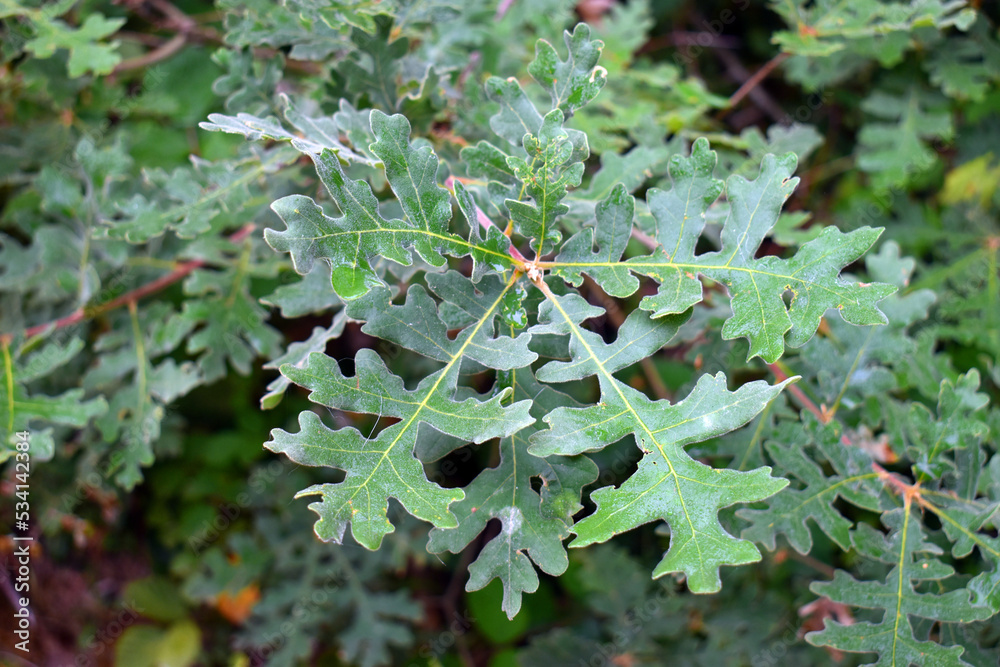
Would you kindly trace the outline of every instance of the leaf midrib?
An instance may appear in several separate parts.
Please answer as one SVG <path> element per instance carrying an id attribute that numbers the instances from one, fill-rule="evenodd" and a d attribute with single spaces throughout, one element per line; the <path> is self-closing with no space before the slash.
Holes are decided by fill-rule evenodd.
<path id="1" fill-rule="evenodd" d="M 517 262 L 510 255 L 498 252 L 488 248 L 474 244 L 459 237 L 441 234 L 414 227 L 391 228 L 387 227 L 379 227 L 375 229 L 354 230 L 334 232 L 315 236 L 291 236 L 289 232 L 284 232 L 283 236 L 290 239 L 306 241 L 316 241 L 345 236 L 368 234 L 381 232 L 395 234 L 416 234 L 435 238 L 450 243 L 457 244 L 482 253 L 504 258 L 512 263 Z"/>
<path id="2" fill-rule="evenodd" d="M 507 292 L 515 283 L 519 276 L 516 271 L 508 281 L 498 297 L 484 313 L 474 326 L 470 334 L 441 371 L 439 376 L 403 427 L 392 441 L 386 448 L 378 462 L 374 465 L 369 474 L 350 497 L 337 510 L 338 515 L 353 500 L 362 489 L 366 489 L 373 478 L 383 463 L 388 462 L 396 477 L 412 492 L 420 496 L 416 491 L 396 469 L 389 456 L 404 435 L 416 421 L 420 414 L 449 373 L 454 364 L 461 360 L 466 349 L 479 331 L 491 317 L 493 313 L 502 301 Z M 444 518 L 439 516 L 439 521 Z"/>
<path id="3" fill-rule="evenodd" d="M 666 454 L 664 449 L 652 432 L 629 401 L 611 374 L 607 372 L 602 363 L 588 344 L 576 324 L 545 284 L 539 280 L 538 285 L 547 298 L 561 314 L 573 334 L 583 347 L 601 373 L 618 394 L 623 403 L 636 421 L 647 434 L 660 453 L 669 470 L 668 474 L 674 478 L 676 492 L 685 518 L 693 535 L 699 534 L 693 524 L 681 489 L 679 476 L 672 462 Z M 699 555 L 699 560 L 703 562 L 704 558 L 700 544 L 694 539 Z M 664 475 L 664 479 L 657 483 L 657 487 L 668 476 Z"/>
<path id="4" fill-rule="evenodd" d="M 709 272 L 714 270 L 722 272 L 731 271 L 782 279 L 797 282 L 807 287 L 823 290 L 840 298 L 851 299 L 855 304 L 860 305 L 860 299 L 847 297 L 842 293 L 836 291 L 825 285 L 796 277 L 794 274 L 781 274 L 745 267 L 740 267 L 721 265 L 708 265 L 697 263 L 678 263 L 670 261 L 656 262 L 636 262 L 629 260 L 621 262 L 566 262 L 557 260 L 536 262 L 537 266 L 544 269 L 575 268 L 623 268 L 629 270 L 634 268 L 661 269 L 667 268 L 680 269 L 694 269 L 715 280 Z M 854 285 L 845 285 L 845 289 L 855 287 Z"/>

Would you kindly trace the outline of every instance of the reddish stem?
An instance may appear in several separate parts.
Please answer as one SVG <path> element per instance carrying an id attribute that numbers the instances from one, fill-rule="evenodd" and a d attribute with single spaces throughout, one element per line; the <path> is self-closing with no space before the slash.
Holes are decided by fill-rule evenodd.
<path id="1" fill-rule="evenodd" d="M 735 106 L 769 75 L 771 71 L 787 59 L 790 54 L 786 52 L 781 52 L 775 56 L 753 74 L 730 98 L 726 108 L 731 108 Z"/>
<path id="2" fill-rule="evenodd" d="M 788 387 L 788 391 L 795 396 L 803 407 L 812 413 L 819 419 L 821 423 L 826 423 L 828 420 L 821 409 L 797 386 L 793 384 Z M 776 364 L 771 363 L 767 366 L 772 372 L 779 383 L 790 377 Z"/>
<path id="3" fill-rule="evenodd" d="M 477 220 L 483 229 L 488 230 L 492 227 L 497 227 L 489 217 L 476 205 Z M 522 263 L 527 263 L 527 259 L 512 244 L 509 250 L 511 257 Z M 456 179 L 451 175 L 445 182 L 445 186 L 454 192 L 454 183 Z"/>
<path id="4" fill-rule="evenodd" d="M 112 74 L 116 75 L 126 71 L 137 69 L 142 69 L 171 57 L 179 51 L 186 43 L 188 38 L 186 32 L 179 32 L 170 39 L 155 49 L 141 56 L 121 61 L 114 68 Z"/>
<path id="5" fill-rule="evenodd" d="M 641 230 L 637 227 L 633 227 L 631 233 L 631 237 L 639 242 L 643 245 L 652 250 L 656 250 L 659 246 L 659 242 Z"/>
<path id="6" fill-rule="evenodd" d="M 499 5 L 494 18 L 495 21 L 498 21 L 502 19 L 510 9 L 512 7 L 514 0 L 502 0 Z"/>
<path id="7" fill-rule="evenodd" d="M 909 484 L 902 480 L 898 476 L 887 471 L 877 463 L 873 462 L 871 467 L 881 480 L 904 499 L 905 506 L 909 507 L 913 500 L 916 500 L 919 506 L 928 509 L 936 514 L 938 513 L 938 508 L 927 501 L 922 497 L 920 483 L 913 484 Z"/>
<path id="8" fill-rule="evenodd" d="M 797 398 L 802 407 L 814 414 L 821 423 L 825 424 L 830 421 L 830 416 L 820 409 L 797 385 L 793 384 L 788 386 L 788 391 Z M 772 372 L 778 382 L 785 381 L 789 377 L 777 364 L 773 363 L 767 366 Z M 843 445 L 848 446 L 852 446 L 851 442 L 846 435 L 842 435 L 840 440 Z"/>
<path id="9" fill-rule="evenodd" d="M 197 259 L 180 263 L 169 273 L 103 304 L 90 308 L 83 307 L 79 308 L 69 315 L 50 322 L 30 327 L 24 331 L 25 338 L 30 338 L 51 329 L 56 330 L 73 325 L 92 317 L 131 303 L 157 292 L 182 279 L 198 268 L 204 265 L 206 261 Z M 255 224 L 248 224 L 229 237 L 230 242 L 237 243 L 246 238 L 255 228 Z M 8 334 L 0 338 L 9 342 L 12 336 Z"/>

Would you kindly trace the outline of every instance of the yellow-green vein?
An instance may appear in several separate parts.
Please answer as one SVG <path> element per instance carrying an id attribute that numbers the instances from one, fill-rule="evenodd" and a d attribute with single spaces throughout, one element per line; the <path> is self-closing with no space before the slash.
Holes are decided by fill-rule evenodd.
<path id="1" fill-rule="evenodd" d="M 615 390 L 635 421 L 648 436 L 661 455 L 669 470 L 669 474 L 663 477 L 672 476 L 675 481 L 675 487 L 681 508 L 688 523 L 692 535 L 698 534 L 687 508 L 680 485 L 680 478 L 670 459 L 650 428 L 646 424 L 629 401 L 615 379 L 607 370 L 587 342 L 579 328 L 562 306 L 543 280 L 538 280 L 535 284 L 559 312 L 575 337 L 595 364 L 601 374 Z M 704 559 L 700 544 L 695 539 L 695 545 L 699 553 L 699 559 Z M 642 491 L 641 496 L 649 491 Z"/>
<path id="2" fill-rule="evenodd" d="M 135 301 L 130 301 L 128 305 L 132 326 L 135 343 L 137 362 L 137 383 L 138 387 L 137 391 L 138 397 L 137 413 L 140 417 L 144 411 L 144 406 L 147 397 L 146 392 L 147 381 L 146 372 L 146 357 L 143 338 L 137 312 L 137 307 Z"/>
<path id="3" fill-rule="evenodd" d="M 637 262 L 629 260 L 621 262 L 598 262 L 594 261 L 582 262 L 544 261 L 535 262 L 540 269 L 577 268 L 622 268 L 633 270 L 638 268 L 645 269 L 673 269 L 677 270 L 690 269 L 701 273 L 714 280 L 709 271 L 732 271 L 754 275 L 759 275 L 791 281 L 813 288 L 824 290 L 844 300 L 846 296 L 824 285 L 790 275 L 780 274 L 750 268 L 721 265 L 706 265 L 695 263 L 676 263 L 671 261 L 649 262 Z"/>
<path id="4" fill-rule="evenodd" d="M 892 658 L 892 665 L 896 666 L 896 654 L 899 637 L 899 628 L 902 616 L 903 588 L 906 578 L 904 567 L 906 555 L 906 548 L 910 518 L 911 496 L 908 494 L 904 494 L 904 520 L 901 535 L 901 541 L 900 554 L 898 565 L 897 605 L 893 633 Z"/>
<path id="5" fill-rule="evenodd" d="M 357 235 L 359 239 L 362 234 L 385 232 L 393 234 L 417 234 L 438 239 L 445 242 L 463 246 L 482 253 L 504 258 L 516 265 L 521 264 L 518 260 L 509 255 L 478 245 L 457 237 L 427 231 L 422 229 L 409 227 L 403 228 L 393 228 L 380 227 L 373 229 L 334 232 L 317 236 L 303 236 L 291 237 L 297 240 L 304 240 L 315 241 L 343 236 Z M 296 208 L 295 212 L 300 213 Z"/>
<path id="6" fill-rule="evenodd" d="M 8 413 L 8 418 L 7 431 L 9 435 L 14 429 L 14 388 L 12 358 L 9 349 L 9 345 L 6 339 L 0 338 L 0 347 L 3 351 L 5 372 L 7 389 Z"/>
<path id="7" fill-rule="evenodd" d="M 372 469 L 368 476 L 356 489 L 349 499 L 339 507 L 338 512 L 353 500 L 362 489 L 366 489 L 369 483 L 383 463 L 387 462 L 399 480 L 406 486 L 408 490 L 419 496 L 421 495 L 407 483 L 405 477 L 399 474 L 389 458 L 390 454 L 402 438 L 415 423 L 418 417 L 449 373 L 451 369 L 463 356 L 464 352 L 478 332 L 499 306 L 506 294 L 516 282 L 520 274 L 515 272 L 497 298 L 484 313 L 474 326 L 469 335 L 440 372 L 438 378 L 418 405 L 413 413 L 383 452 L 382 456 Z M 443 517 L 438 516 L 438 521 L 442 521 Z"/>
<path id="8" fill-rule="evenodd" d="M 832 419 L 836 413 L 847 390 L 850 383 L 851 378 L 856 371 L 874 335 L 875 328 L 871 328 L 863 344 L 858 350 L 851 367 L 846 375 L 841 388 L 832 406 L 828 412 L 828 418 Z"/>

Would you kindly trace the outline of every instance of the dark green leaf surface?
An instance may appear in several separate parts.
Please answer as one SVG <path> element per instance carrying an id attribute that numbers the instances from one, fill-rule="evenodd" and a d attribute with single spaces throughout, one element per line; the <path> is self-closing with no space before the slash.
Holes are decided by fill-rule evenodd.
<path id="1" fill-rule="evenodd" d="M 397 498 L 408 512 L 441 528 L 455 527 L 457 522 L 448 505 L 465 497 L 461 489 L 444 489 L 426 479 L 420 462 L 414 455 L 419 423 L 426 423 L 439 432 L 467 442 L 481 443 L 492 438 L 509 436 L 533 422 L 528 400 L 505 407 L 500 403 L 514 391 L 510 387 L 485 402 L 476 398 L 454 401 L 462 359 L 468 357 L 493 366 L 514 368 L 526 365 L 536 357 L 525 348 L 529 336 L 492 338 L 493 321 L 513 283 L 502 284 L 497 281 L 492 292 L 473 304 L 458 304 L 478 310 L 478 319 L 463 330 L 455 340 L 449 340 L 444 323 L 439 319 L 435 303 L 421 287 L 412 287 L 403 306 L 390 306 L 385 290 L 375 290 L 365 299 L 352 303 L 348 312 L 352 318 L 367 320 L 364 331 L 444 362 L 445 367 L 423 379 L 414 391 L 406 390 L 401 379 L 391 374 L 375 352 L 362 349 L 355 358 L 355 378 L 343 377 L 335 360 L 313 352 L 303 366 L 282 366 L 282 374 L 293 382 L 310 389 L 313 401 L 332 408 L 399 419 L 370 439 L 351 427 L 334 431 L 324 426 L 312 411 L 300 414 L 300 432 L 294 435 L 275 429 L 267 446 L 305 465 L 323 465 L 346 471 L 344 482 L 307 487 L 300 495 L 322 495 L 322 501 L 310 506 L 321 516 L 315 530 L 322 539 L 339 543 L 349 522 L 356 541 L 370 549 L 377 549 L 383 537 L 394 529 L 387 518 L 388 498 Z M 450 272 L 439 289 L 444 292 L 469 279 Z"/>
<path id="2" fill-rule="evenodd" d="M 742 531 L 741 537 L 764 544 L 770 551 L 776 549 L 776 536 L 783 533 L 796 551 L 805 555 L 812 550 L 813 542 L 808 523 L 810 519 L 844 551 L 850 548 L 850 530 L 854 525 L 835 508 L 836 498 L 842 498 L 856 506 L 876 512 L 880 511 L 881 484 L 871 466 L 873 460 L 862 448 L 845 446 L 838 424 L 820 425 L 812 416 L 807 416 L 805 426 L 787 421 L 765 448 L 777 467 L 798 479 L 803 485 L 785 489 L 771 500 L 767 509 L 739 509 L 737 515 L 753 524 Z M 826 473 L 817 460 L 825 460 L 833 470 L 833 474 Z"/>
<path id="3" fill-rule="evenodd" d="M 954 575 L 954 569 L 938 560 L 941 549 L 928 540 L 918 516 L 907 502 L 906 507 L 882 514 L 882 523 L 891 530 L 887 537 L 864 523 L 851 535 L 854 546 L 862 555 L 893 565 L 884 581 L 860 581 L 842 570 L 837 571 L 832 581 L 815 583 L 810 587 L 812 591 L 839 603 L 885 611 L 880 623 L 856 622 L 850 626 L 827 620 L 824 630 L 807 634 L 805 639 L 815 645 L 829 646 L 847 652 L 877 653 L 878 661 L 868 664 L 890 667 L 908 667 L 912 664 L 930 664 L 953 667 L 968 665 L 961 658 L 963 650 L 958 646 L 947 647 L 915 637 L 911 617 L 937 621 L 967 623 L 992 616 L 992 611 L 971 605 L 969 591 L 962 589 L 940 594 L 919 592 L 918 583 L 939 581 Z"/>
<path id="4" fill-rule="evenodd" d="M 555 221 L 570 209 L 561 201 L 566 197 L 568 189 L 579 185 L 583 174 L 585 154 L 577 155 L 577 148 L 563 126 L 564 119 L 561 110 L 555 109 L 545 116 L 537 133 L 524 134 L 523 146 L 528 157 L 524 159 L 514 156 L 507 158 L 507 163 L 523 186 L 522 191 L 534 200 L 530 203 L 519 200 L 508 199 L 505 203 L 515 229 L 520 234 L 532 240 L 531 244 L 539 257 L 547 253 L 562 238 Z"/>
<path id="5" fill-rule="evenodd" d="M 296 270 L 303 274 L 310 272 L 316 259 L 322 259 L 332 265 L 332 285 L 337 294 L 346 299 L 356 298 L 383 282 L 369 261 L 375 257 L 381 257 L 402 265 L 410 265 L 412 257 L 406 248 L 413 247 L 423 260 L 434 266 L 444 266 L 443 252 L 457 257 L 473 253 L 476 258 L 488 258 L 493 266 L 511 265 L 510 255 L 504 252 L 506 240 L 493 236 L 479 245 L 449 233 L 451 210 L 448 193 L 435 182 L 438 160 L 428 148 L 415 149 L 410 146 L 408 121 L 401 116 L 389 117 L 373 111 L 372 125 L 377 141 L 371 148 L 383 158 L 389 183 L 400 198 L 406 218 L 389 220 L 382 217 L 378 202 L 367 182 L 347 178 L 335 151 L 324 149 L 311 157 L 326 188 L 344 215 L 338 218 L 329 217 L 311 198 L 295 194 L 277 201 L 271 206 L 286 224 L 285 231 L 266 230 L 265 238 L 274 249 L 291 254 Z"/>
<path id="6" fill-rule="evenodd" d="M 72 338 L 65 345 L 53 341 L 32 354 L 23 354 L 4 340 L 0 340 L 0 430 L 0 463 L 14 456 L 16 445 L 20 440 L 16 433 L 30 432 L 31 458 L 43 461 L 52 458 L 54 447 L 51 427 L 40 432 L 32 427 L 33 423 L 57 424 L 79 428 L 108 410 L 108 404 L 102 396 L 84 400 L 84 389 L 72 389 L 55 397 L 28 391 L 27 385 L 33 381 L 51 375 L 68 362 L 82 350 L 83 342 L 78 338 Z"/>
<path id="7" fill-rule="evenodd" d="M 896 290 L 890 285 L 849 283 L 838 276 L 842 268 L 859 258 L 876 240 L 881 231 L 863 227 L 845 235 L 831 226 L 787 260 L 772 255 L 755 259 L 758 248 L 778 218 L 781 207 L 798 181 L 791 176 L 795 163 L 794 155 L 764 157 L 758 178 L 752 182 L 733 175 L 725 188 L 731 210 L 723 226 L 720 251 L 695 255 L 695 247 L 705 225 L 707 210 L 723 189 L 721 183 L 712 177 L 717 158 L 704 138 L 695 142 L 690 158 L 674 157 L 670 164 L 674 187 L 669 191 L 651 190 L 646 196 L 656 224 L 655 238 L 661 246 L 650 255 L 621 261 L 596 261 L 587 257 L 562 256 L 544 266 L 574 282 L 581 272 L 590 273 L 608 293 L 624 296 L 624 282 L 627 270 L 655 278 L 660 284 L 658 295 L 645 297 L 639 307 L 653 312 L 655 317 L 683 312 L 703 299 L 698 273 L 727 286 L 730 292 L 734 314 L 724 325 L 723 338 L 746 337 L 750 343 L 750 358 L 759 356 L 769 363 L 779 359 L 786 345 L 800 347 L 812 337 L 827 309 L 837 308 L 848 323 L 866 325 L 883 324 L 887 321 L 875 304 Z M 789 290 L 793 297 L 788 307 L 781 296 Z"/>
<path id="8" fill-rule="evenodd" d="M 768 466 L 748 472 L 712 468 L 694 460 L 683 450 L 685 446 L 732 430 L 747 423 L 766 406 L 788 382 L 772 387 L 757 381 L 730 393 L 724 375 L 703 376 L 689 396 L 675 405 L 653 401 L 613 377 L 612 373 L 650 352 L 632 343 L 649 337 L 661 345 L 672 336 L 684 318 L 665 318 L 655 322 L 639 310 L 631 318 L 641 317 L 653 327 L 645 334 L 621 335 L 632 327 L 627 321 L 614 344 L 604 345 L 599 338 L 582 330 L 578 324 L 588 313 L 577 302 L 580 297 L 552 297 L 547 304 L 552 307 L 540 315 L 543 323 L 535 332 L 567 331 L 572 337 L 573 362 L 552 362 L 539 370 L 539 379 L 569 380 L 597 374 L 601 385 L 601 403 L 586 408 L 558 408 L 545 417 L 551 428 L 533 436 L 531 452 L 540 455 L 574 455 L 615 443 L 631 433 L 644 455 L 635 474 L 618 488 L 606 487 L 592 493 L 598 511 L 575 524 L 572 531 L 578 535 L 571 546 L 587 546 L 655 520 L 666 520 L 671 530 L 670 548 L 654 570 L 654 578 L 673 572 L 684 572 L 691 590 L 702 594 L 720 589 L 719 566 L 757 562 L 761 555 L 753 544 L 725 532 L 717 517 L 718 510 L 740 502 L 752 502 L 773 495 L 786 485 L 788 481 L 771 477 Z"/>
<path id="9" fill-rule="evenodd" d="M 911 405 L 908 417 L 911 433 L 908 456 L 914 462 L 913 473 L 919 477 L 941 478 L 948 471 L 955 467 L 955 462 L 945 455 L 963 449 L 978 447 L 989 431 L 988 425 L 982 421 L 983 410 L 989 403 L 988 395 L 979 392 L 980 378 L 978 371 L 974 369 L 954 382 L 945 379 L 941 384 L 936 414 L 923 405 L 916 403 Z"/>
<path id="10" fill-rule="evenodd" d="M 553 46 L 544 40 L 537 41 L 535 59 L 528 65 L 528 73 L 550 93 L 553 109 L 560 108 L 566 117 L 572 116 L 574 112 L 594 99 L 606 83 L 606 73 L 603 67 L 597 66 L 604 44 L 599 40 L 590 40 L 590 27 L 580 22 L 572 33 L 564 32 L 564 38 L 568 51 L 568 59 L 562 62 Z"/>
<path id="11" fill-rule="evenodd" d="M 500 441 L 500 465 L 484 471 L 465 489 L 466 497 L 451 507 L 458 519 L 458 526 L 450 529 L 435 528 L 431 531 L 428 549 L 432 552 L 451 551 L 457 553 L 470 544 L 482 531 L 490 519 L 498 519 L 502 522 L 501 534 L 489 541 L 471 567 L 467 590 L 479 590 L 495 578 L 500 578 L 504 585 L 503 609 L 511 619 L 520 611 L 522 593 L 537 591 L 539 581 L 532 562 L 549 575 L 558 576 L 566 571 L 568 560 L 562 541 L 568 537 L 573 515 L 579 510 L 582 487 L 594 480 L 597 474 L 596 466 L 585 457 L 535 456 L 528 452 L 529 437 L 539 430 L 536 424 Z M 502 385 L 515 389 L 507 401 L 531 401 L 532 416 L 538 419 L 556 407 L 574 404 L 569 397 L 537 382 L 528 369 L 516 369 L 503 374 Z M 534 491 L 531 484 L 532 477 L 541 478 L 541 494 Z"/>

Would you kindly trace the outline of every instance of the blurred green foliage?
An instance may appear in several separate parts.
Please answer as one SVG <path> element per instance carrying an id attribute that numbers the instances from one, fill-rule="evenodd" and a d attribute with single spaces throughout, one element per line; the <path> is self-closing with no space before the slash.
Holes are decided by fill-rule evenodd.
<path id="1" fill-rule="evenodd" d="M 0 0 L 0 462 L 0 526 L 13 535 L 18 431 L 31 432 L 30 531 L 39 545 L 32 559 L 33 659 L 37 664 L 134 665 L 647 665 L 908 664 L 995 665 L 1000 643 L 1000 513 L 1000 222 L 1000 14 L 992 2 L 862 0 L 537 2 L 184 0 L 137 2 Z M 774 261 L 825 233 L 885 228 L 877 246 L 845 270 L 844 279 L 893 285 L 899 290 L 879 303 L 890 324 L 862 328 L 825 316 L 814 339 L 766 365 L 745 340 L 719 335 L 734 309 L 721 282 L 705 281 L 703 297 L 667 348 L 614 374 L 623 387 L 678 403 L 706 373 L 725 372 L 730 390 L 801 375 L 744 428 L 686 447 L 696 461 L 739 472 L 768 466 L 790 486 L 769 499 L 718 513 L 725 531 L 763 547 L 762 562 L 723 570 L 721 593 L 694 596 L 680 574 L 650 579 L 651 568 L 671 544 L 671 531 L 648 523 L 605 544 L 567 550 L 565 575 L 539 574 L 522 554 L 519 599 L 520 612 L 509 620 L 510 591 L 473 562 L 502 540 L 501 520 L 481 521 L 456 552 L 428 553 L 428 527 L 391 502 L 387 516 L 395 527 L 376 551 L 317 540 L 300 489 L 343 482 L 342 471 L 299 464 L 261 448 L 273 427 L 294 431 L 303 410 L 330 428 L 354 427 L 367 442 L 394 425 L 386 415 L 323 408 L 277 368 L 325 351 L 351 383 L 370 349 L 412 391 L 441 365 L 362 331 L 356 318 L 329 286 L 336 276 L 320 261 L 308 271 L 264 242 L 286 228 L 270 204 L 294 194 L 336 211 L 307 155 L 336 148 L 345 178 L 371 188 L 386 221 L 409 215 L 377 151 L 372 110 L 407 117 L 415 150 L 429 145 L 444 164 L 435 182 L 461 178 L 487 214 L 499 220 L 508 194 L 496 177 L 467 178 L 468 147 L 498 140 L 490 124 L 499 107 L 484 85 L 493 76 L 520 81 L 528 103 L 547 110 L 550 96 L 526 76 L 540 38 L 567 57 L 562 35 L 582 19 L 603 43 L 604 90 L 566 121 L 567 136 L 589 138 L 578 187 L 569 187 L 562 238 L 590 229 L 594 208 L 621 184 L 636 197 L 636 226 L 649 237 L 661 229 L 653 189 L 671 190 L 668 165 L 705 136 L 718 156 L 716 175 L 757 179 L 765 154 L 796 153 L 798 185 L 753 260 Z M 502 462 L 507 444 L 457 442 L 423 425 L 415 442 L 428 480 L 454 493 Z M 596 511 L 591 491 L 625 484 L 640 466 L 641 444 L 628 434 L 619 444 L 586 454 L 594 470 L 581 496 L 553 505 L 580 520 Z M 612 345 L 628 314 L 657 293 L 648 277 L 634 296 L 608 297 L 606 280 L 594 275 L 579 291 L 606 314 L 586 320 L 596 339 Z M 375 259 L 371 273 L 391 286 L 434 287 L 425 256 L 408 266 Z M 691 249 L 702 255 L 722 247 L 731 197 L 705 207 L 706 232 Z M 565 406 L 603 401 L 596 380 L 563 384 Z M 463 369 L 458 401 L 488 389 L 480 368 Z M 533 337 L 547 357 L 569 358 L 566 337 L 550 333 Z M 545 298 L 531 287 L 517 298 L 533 319 Z M 619 240 L 626 258 L 650 252 L 636 236 Z M 544 475 L 527 480 L 533 497 L 549 497 Z M 474 258 L 448 258 L 450 268 L 472 274 Z M 445 309 L 447 329 L 465 325 L 465 314 Z M 21 657 L 5 626 L 2 654 Z M 4 539 L 0 554 L 12 572 L 12 541 Z M 217 133 L 198 129 L 211 114 Z M 466 593 L 470 572 L 483 587 Z M 571 288 L 551 281 L 560 299 Z"/>

